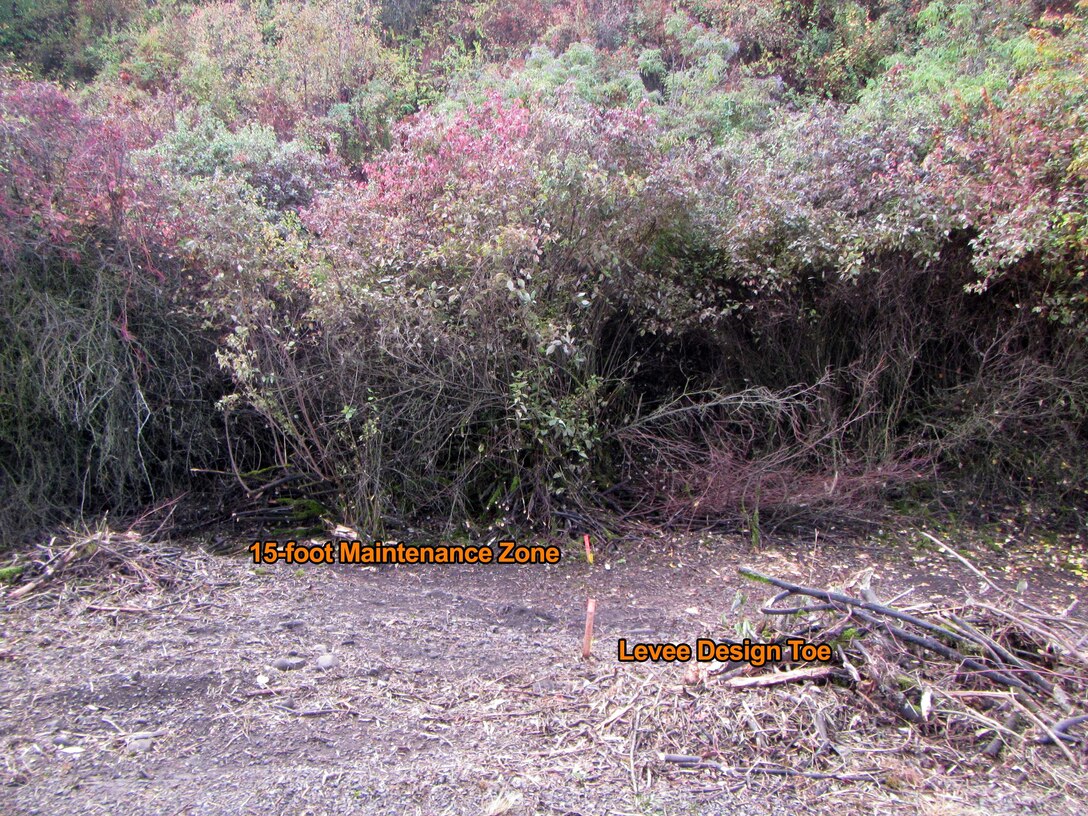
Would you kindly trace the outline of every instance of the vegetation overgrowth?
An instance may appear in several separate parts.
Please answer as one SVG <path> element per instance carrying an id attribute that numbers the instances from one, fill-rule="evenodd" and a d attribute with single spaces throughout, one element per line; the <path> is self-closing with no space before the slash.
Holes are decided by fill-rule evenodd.
<path id="1" fill-rule="evenodd" d="M 602 517 L 679 524 L 748 524 L 860 517 L 890 497 L 998 502 L 1048 511 L 1054 523 L 1084 524 L 1088 490 L 1088 2 L 896 0 L 331 0 L 19 2 L 0 10 L 0 334 L 0 530 L 25 530 L 82 514 L 131 512 L 219 472 L 253 498 L 274 483 L 321 497 L 314 510 L 378 531 L 387 518 L 494 519 L 542 524 Z"/>

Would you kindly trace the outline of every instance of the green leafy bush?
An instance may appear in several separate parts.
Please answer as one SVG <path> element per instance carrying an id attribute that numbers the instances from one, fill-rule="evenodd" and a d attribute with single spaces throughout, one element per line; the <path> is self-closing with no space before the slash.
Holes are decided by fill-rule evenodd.
<path id="1" fill-rule="evenodd" d="M 258 193 L 266 205 L 275 209 L 298 208 L 309 204 L 315 192 L 324 182 L 328 174 L 324 160 L 296 142 L 281 142 L 270 127 L 256 123 L 249 123 L 232 132 L 217 117 L 197 114 L 179 116 L 175 129 L 162 137 L 151 153 L 163 159 L 163 166 L 171 172 L 184 176 L 212 176 L 220 173 L 238 176 Z"/>

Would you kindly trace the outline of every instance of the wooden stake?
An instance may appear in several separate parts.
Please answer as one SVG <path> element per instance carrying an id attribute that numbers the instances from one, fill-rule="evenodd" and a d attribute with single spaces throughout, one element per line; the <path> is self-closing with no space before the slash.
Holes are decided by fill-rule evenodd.
<path id="1" fill-rule="evenodd" d="M 591 655 L 596 601 L 592 598 L 588 598 L 587 603 L 585 631 L 583 643 L 582 654 L 583 659 L 589 659 Z"/>

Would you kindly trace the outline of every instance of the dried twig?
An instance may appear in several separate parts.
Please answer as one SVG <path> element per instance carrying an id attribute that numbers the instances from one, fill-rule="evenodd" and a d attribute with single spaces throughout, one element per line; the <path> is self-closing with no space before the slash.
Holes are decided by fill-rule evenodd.
<path id="1" fill-rule="evenodd" d="M 1049 727 L 1047 734 L 1038 740 L 1038 744 L 1053 744 L 1055 741 L 1054 737 L 1073 743 L 1081 743 L 1080 738 L 1074 737 L 1067 733 L 1068 729 L 1085 722 L 1088 722 L 1088 715 L 1079 715 L 1067 718 Z"/>
<path id="2" fill-rule="evenodd" d="M 734 677 L 724 681 L 724 685 L 733 688 L 750 688 L 763 687 L 800 681 L 824 678 L 834 673 L 837 669 L 831 665 L 818 665 L 781 672 L 748 677 Z"/>
<path id="3" fill-rule="evenodd" d="M 847 605 L 855 609 L 854 615 L 867 622 L 880 627 L 898 639 L 935 652 L 945 658 L 952 659 L 994 681 L 1004 685 L 1030 691 L 1028 686 L 1017 679 L 987 666 L 931 638 L 915 634 L 868 613 L 874 613 L 895 619 L 957 642 L 963 642 L 963 637 L 938 625 L 909 614 L 875 603 L 847 596 L 840 593 L 801 586 L 768 576 L 746 567 L 738 569 L 741 575 L 757 581 L 768 583 L 794 594 L 811 596 L 826 603 Z"/>
<path id="4" fill-rule="evenodd" d="M 741 777 L 757 774 L 781 776 L 794 776 L 818 780 L 832 780 L 854 782 L 878 782 L 881 777 L 872 772 L 860 773 L 833 773 L 802 771 L 784 766 L 762 763 L 745 768 L 733 768 L 716 761 L 706 760 L 696 756 L 676 754 L 659 754 L 659 760 L 694 769 L 712 769 L 734 777 Z"/>

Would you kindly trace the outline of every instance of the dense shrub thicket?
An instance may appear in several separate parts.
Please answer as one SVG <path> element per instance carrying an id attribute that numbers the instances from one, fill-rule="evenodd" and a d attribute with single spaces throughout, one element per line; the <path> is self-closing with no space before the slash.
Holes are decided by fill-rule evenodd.
<path id="1" fill-rule="evenodd" d="M 134 510 L 142 503 L 185 484 L 191 467 L 219 460 L 214 438 L 217 423 L 209 397 L 216 381 L 210 338 L 201 336 L 187 285 L 190 280 L 170 258 L 176 234 L 168 222 L 159 189 L 132 172 L 127 136 L 121 127 L 86 117 L 68 97 L 51 85 L 7 80 L 0 92 L 0 162 L 4 175 L 0 198 L 0 332 L 0 497 L 0 527 L 9 531 L 74 511 Z"/>
<path id="2" fill-rule="evenodd" d="M 502 516 L 536 523 L 601 514 L 687 524 L 852 514 L 909 485 L 1043 505 L 1075 523 L 1088 503 L 1088 81 L 1086 4 L 718 0 L 496 0 L 448 3 L 266 0 L 262 2 L 80 4 L 51 10 L 14 5 L 0 32 L 13 64 L 0 80 L 1 327 L 6 341 L 0 359 L 0 525 L 28 527 L 84 510 L 125 509 L 181 489 L 193 468 L 303 475 L 335 496 L 335 514 L 374 528 L 391 516 Z M 238 422 L 249 429 L 244 453 L 229 432 Z M 81 32 L 58 43 L 46 33 Z"/>

